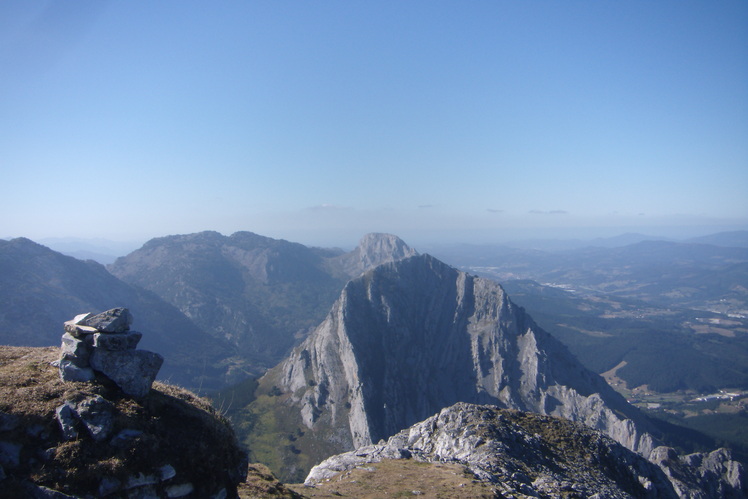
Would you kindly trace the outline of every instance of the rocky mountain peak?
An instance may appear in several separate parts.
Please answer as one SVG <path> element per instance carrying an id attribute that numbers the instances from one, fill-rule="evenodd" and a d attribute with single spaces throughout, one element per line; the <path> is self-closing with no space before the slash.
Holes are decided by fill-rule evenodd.
<path id="1" fill-rule="evenodd" d="M 340 257 L 339 260 L 344 271 L 352 277 L 356 277 L 362 273 L 384 263 L 399 260 L 413 256 L 418 255 L 417 251 L 409 246 L 401 239 L 395 235 L 383 233 L 370 233 L 363 236 L 360 241 L 358 246 L 351 252 Z"/>
<path id="2" fill-rule="evenodd" d="M 562 417 L 599 429 L 630 449 L 647 455 L 657 443 L 647 419 L 597 376 L 577 361 L 561 343 L 537 326 L 524 310 L 512 303 L 498 283 L 461 272 L 426 254 L 380 265 L 348 283 L 325 320 L 289 357 L 260 380 L 260 392 L 274 388 L 276 407 L 296 413 L 305 435 L 294 445 L 324 441 L 341 452 L 378 442 L 456 402 L 485 404 Z"/>

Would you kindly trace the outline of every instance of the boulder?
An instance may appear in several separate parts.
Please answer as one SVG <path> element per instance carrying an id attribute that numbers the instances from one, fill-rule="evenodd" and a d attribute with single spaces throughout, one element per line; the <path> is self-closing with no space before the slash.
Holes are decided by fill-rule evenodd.
<path id="1" fill-rule="evenodd" d="M 93 369 L 105 375 L 120 387 L 125 394 L 138 398 L 142 398 L 147 395 L 164 360 L 162 356 L 153 352 L 142 350 L 111 351 L 98 348 L 93 351 L 90 361 Z"/>
<path id="2" fill-rule="evenodd" d="M 74 408 L 75 415 L 82 421 L 94 440 L 99 442 L 108 438 L 112 432 L 114 425 L 114 414 L 115 412 L 113 404 L 99 395 L 95 395 L 75 403 Z"/>
<path id="3" fill-rule="evenodd" d="M 102 348 L 106 350 L 115 351 L 134 350 L 142 337 L 142 333 L 134 331 L 129 331 L 121 333 L 95 333 L 93 336 L 93 348 Z"/>
<path id="4" fill-rule="evenodd" d="M 65 332 L 70 334 L 75 337 L 81 337 L 86 334 L 90 334 L 96 332 L 95 328 L 85 325 L 85 321 L 94 315 L 90 313 L 78 314 L 74 319 L 64 322 L 64 328 Z"/>
<path id="5" fill-rule="evenodd" d="M 184 483 L 182 484 L 174 485 L 166 488 L 166 494 L 168 498 L 178 498 L 186 496 L 192 493 L 195 487 L 190 483 Z"/>
<path id="6" fill-rule="evenodd" d="M 93 381 L 95 378 L 95 372 L 89 367 L 80 367 L 70 360 L 61 360 L 59 363 L 59 368 L 60 378 L 62 381 L 85 382 Z"/>
<path id="7" fill-rule="evenodd" d="M 86 341 L 80 337 L 76 337 L 67 332 L 62 335 L 61 352 L 61 360 L 67 360 L 79 367 L 89 367 L 90 348 Z"/>
<path id="8" fill-rule="evenodd" d="M 64 323 L 64 328 L 65 332 L 77 338 L 83 338 L 94 333 L 98 331 L 93 327 L 76 324 L 73 324 L 69 321 Z"/>
<path id="9" fill-rule="evenodd" d="M 63 438 L 65 441 L 77 439 L 78 435 L 76 427 L 78 421 L 75 415 L 74 409 L 68 401 L 66 403 L 56 408 L 56 418 L 60 426 Z"/>
<path id="10" fill-rule="evenodd" d="M 132 315 L 128 309 L 123 307 L 118 307 L 106 311 L 102 313 L 88 318 L 83 321 L 83 325 L 92 327 L 100 332 L 111 333 L 120 333 L 128 331 L 133 321 Z"/>
<path id="11" fill-rule="evenodd" d="M 144 433 L 140 430 L 128 429 L 123 429 L 110 441 L 110 445 L 120 448 L 126 448 L 131 446 L 135 443 L 137 438 L 141 436 Z"/>

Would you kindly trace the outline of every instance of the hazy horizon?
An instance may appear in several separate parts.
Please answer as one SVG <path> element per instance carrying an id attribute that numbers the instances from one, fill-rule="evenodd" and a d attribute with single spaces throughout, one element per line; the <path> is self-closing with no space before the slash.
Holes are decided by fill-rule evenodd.
<path id="1" fill-rule="evenodd" d="M 601 241 L 622 239 L 621 245 L 627 244 L 627 236 L 643 236 L 652 240 L 685 241 L 695 238 L 726 232 L 746 231 L 748 229 L 739 227 L 726 227 L 716 231 L 711 227 L 668 227 L 659 232 L 640 231 L 631 226 L 631 230 L 619 231 L 609 228 L 596 228 L 585 231 L 541 231 L 521 230 L 490 234 L 463 232 L 442 234 L 441 238 L 429 233 L 392 233 L 419 251 L 437 250 L 461 245 L 474 246 L 512 246 L 522 248 L 547 249 L 570 249 Z M 0 237 L 0 239 L 10 240 L 16 237 L 25 237 L 59 252 L 73 254 L 81 252 L 115 257 L 124 256 L 142 247 L 146 242 L 157 238 L 184 235 L 189 233 L 166 233 L 142 239 L 110 239 L 97 237 L 91 238 L 72 236 L 34 238 L 24 235 Z M 348 251 L 354 249 L 361 239 L 366 233 L 355 234 L 351 233 L 305 233 L 285 235 L 265 234 L 249 230 L 263 236 L 302 244 L 309 247 L 338 248 Z M 225 236 L 229 236 L 233 233 L 220 233 Z"/>
<path id="2" fill-rule="evenodd" d="M 245 230 L 315 246 L 353 246 L 365 232 L 395 233 L 414 246 L 444 242 L 493 243 L 509 239 L 610 237 L 629 232 L 677 238 L 748 228 L 748 3 L 734 0 L 708 4 L 694 1 L 568 2 L 296 2 L 69 2 L 12 0 L 0 3 L 0 178 L 0 236 L 39 239 L 66 237 L 143 242 L 154 237 L 214 230 L 226 234 Z"/>

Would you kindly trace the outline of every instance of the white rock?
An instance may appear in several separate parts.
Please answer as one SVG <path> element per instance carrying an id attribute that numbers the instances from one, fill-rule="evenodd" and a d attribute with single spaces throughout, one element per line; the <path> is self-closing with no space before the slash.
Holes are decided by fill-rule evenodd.
<path id="1" fill-rule="evenodd" d="M 183 484 L 175 485 L 167 487 L 165 491 L 166 491 L 167 497 L 172 498 L 177 498 L 186 496 L 193 492 L 194 486 L 190 483 L 185 483 Z"/>

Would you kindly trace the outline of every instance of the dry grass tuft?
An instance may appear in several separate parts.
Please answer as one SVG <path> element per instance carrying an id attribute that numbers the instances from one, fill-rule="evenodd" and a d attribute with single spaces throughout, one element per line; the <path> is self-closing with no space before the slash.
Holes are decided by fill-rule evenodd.
<path id="1" fill-rule="evenodd" d="M 378 463 L 369 464 L 338 475 L 314 487 L 308 487 L 301 484 L 288 485 L 290 488 L 309 498 L 339 498 L 343 497 L 365 499 L 418 497 L 424 499 L 449 499 L 457 497 L 482 498 L 493 498 L 497 495 L 489 484 L 475 480 L 471 472 L 460 464 L 434 463 L 426 463 L 408 459 L 400 460 L 384 460 Z"/>
<path id="2" fill-rule="evenodd" d="M 272 473 L 269 468 L 262 464 L 250 464 L 248 468 L 248 476 L 246 482 L 240 485 L 239 490 L 239 497 L 242 499 L 263 499 L 267 498 L 288 499 L 300 499 L 304 496 L 302 496 L 283 485 Z"/>

